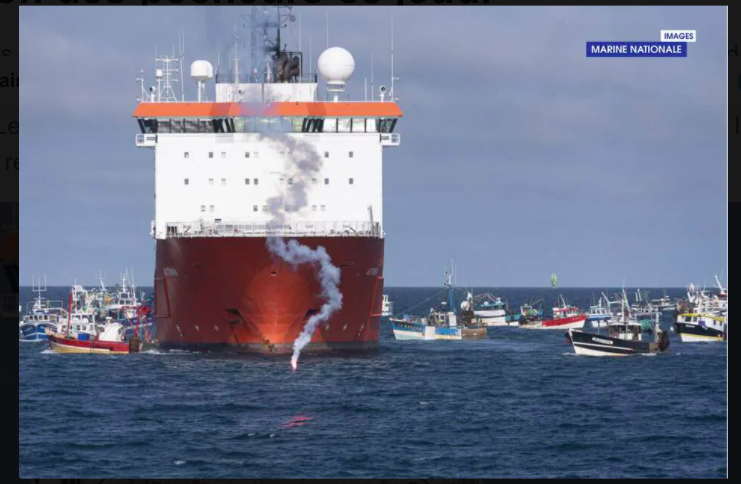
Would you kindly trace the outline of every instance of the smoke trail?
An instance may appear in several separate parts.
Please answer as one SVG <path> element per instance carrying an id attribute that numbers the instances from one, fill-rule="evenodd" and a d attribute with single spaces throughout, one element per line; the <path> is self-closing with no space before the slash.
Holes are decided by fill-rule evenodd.
<path id="1" fill-rule="evenodd" d="M 267 246 L 271 253 L 279 257 L 292 266 L 294 271 L 299 264 L 314 264 L 318 266 L 317 279 L 322 289 L 322 296 L 326 301 L 322 306 L 319 312 L 311 316 L 306 323 L 302 331 L 294 343 L 291 364 L 295 372 L 298 362 L 301 351 L 311 340 L 315 331 L 320 323 L 327 321 L 334 312 L 342 307 L 343 295 L 339 289 L 340 277 L 340 270 L 332 264 L 330 257 L 324 248 L 320 246 L 313 250 L 293 239 L 286 243 L 281 237 L 268 237 Z"/>
<path id="2" fill-rule="evenodd" d="M 294 271 L 300 264 L 314 264 L 318 269 L 316 278 L 321 287 L 321 296 L 326 301 L 318 312 L 310 317 L 294 343 L 291 364 L 294 371 L 297 369 L 300 353 L 310 342 L 316 330 L 321 323 L 328 321 L 332 314 L 342 308 L 343 295 L 339 289 L 341 270 L 332 264 L 331 258 L 324 247 L 318 246 L 315 251 L 293 239 L 286 243 L 280 236 L 269 236 L 266 244 L 270 253 L 291 265 Z M 287 212 L 297 212 L 308 206 L 308 186 L 310 181 L 320 173 L 323 164 L 322 160 L 312 145 L 305 141 L 291 137 L 282 132 L 267 130 L 262 135 L 282 148 L 286 157 L 285 174 L 292 182 L 285 193 L 270 198 L 267 203 L 268 210 L 271 216 L 270 228 L 279 229 L 285 225 Z"/>

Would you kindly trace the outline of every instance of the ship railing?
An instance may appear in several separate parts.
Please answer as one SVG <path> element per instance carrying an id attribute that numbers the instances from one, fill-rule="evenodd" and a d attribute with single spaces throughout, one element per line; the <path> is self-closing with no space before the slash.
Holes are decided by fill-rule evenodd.
<path id="1" fill-rule="evenodd" d="M 359 222 L 327 221 L 311 222 L 305 221 L 280 224 L 218 221 L 213 222 L 198 221 L 194 222 L 179 222 L 166 224 L 166 238 L 236 237 L 312 237 L 316 236 L 325 237 L 383 237 L 383 233 L 378 222 Z"/>

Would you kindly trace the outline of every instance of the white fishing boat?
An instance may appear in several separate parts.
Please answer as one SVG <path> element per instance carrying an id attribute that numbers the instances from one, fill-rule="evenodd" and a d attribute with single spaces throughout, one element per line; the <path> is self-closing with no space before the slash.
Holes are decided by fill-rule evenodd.
<path id="1" fill-rule="evenodd" d="M 587 316 L 586 322 L 590 324 L 593 328 L 606 327 L 608 321 L 613 318 L 613 313 L 608 309 L 609 303 L 609 299 L 604 306 L 601 298 L 600 297 L 598 304 L 590 306 Z"/>
<path id="2" fill-rule="evenodd" d="M 517 321 L 512 322 L 508 322 L 505 302 L 499 297 L 489 293 L 478 295 L 473 301 L 474 309 L 474 316 L 479 319 L 487 326 L 491 327 L 500 326 L 517 325 Z"/>
<path id="3" fill-rule="evenodd" d="M 382 317 L 391 317 L 393 314 L 393 302 L 391 301 L 390 300 L 388 295 L 384 294 L 383 296 L 382 311 Z"/>

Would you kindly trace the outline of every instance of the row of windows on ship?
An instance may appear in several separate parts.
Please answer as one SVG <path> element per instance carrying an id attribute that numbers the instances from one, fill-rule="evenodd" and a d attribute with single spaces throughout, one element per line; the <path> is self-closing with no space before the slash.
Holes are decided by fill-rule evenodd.
<path id="1" fill-rule="evenodd" d="M 256 186 L 259 185 L 259 179 L 257 178 L 252 179 L 248 178 L 245 178 L 244 183 L 246 186 L 251 184 Z M 289 185 L 294 185 L 294 179 L 281 177 L 278 182 L 281 184 L 287 183 Z M 221 185 L 226 187 L 227 183 L 227 179 L 222 177 L 221 181 Z M 330 185 L 330 178 L 324 178 L 323 183 L 325 185 Z M 185 177 L 184 181 L 184 185 L 189 186 L 190 184 L 190 179 Z M 354 178 L 348 178 L 348 185 L 354 185 Z M 213 177 L 208 180 L 209 185 L 211 186 L 215 185 Z M 312 178 L 312 184 L 319 184 L 319 179 L 315 178 Z"/>
<path id="2" fill-rule="evenodd" d="M 326 212 L 326 205 L 311 205 L 311 212 Z M 253 212 L 268 212 L 268 205 L 262 205 L 261 209 L 259 205 L 253 205 Z M 283 208 L 285 212 L 293 212 L 298 211 L 298 206 L 285 205 Z M 207 205 L 201 205 L 199 210 L 203 213 L 207 212 Z M 215 212 L 215 205 L 208 205 L 208 212 Z"/>
<path id="3" fill-rule="evenodd" d="M 259 159 L 259 152 L 244 152 L 244 159 Z M 292 152 L 281 151 L 278 156 L 284 157 L 287 155 L 292 157 Z M 330 159 L 330 151 L 325 151 L 322 156 L 326 159 Z M 184 152 L 184 159 L 191 159 L 191 152 Z M 215 159 L 215 152 L 208 152 L 208 159 Z M 227 159 L 227 152 L 220 152 L 220 159 Z M 354 158 L 354 152 L 349 150 L 348 154 L 348 158 Z"/>
<path id="4" fill-rule="evenodd" d="M 283 133 L 394 133 L 398 118 L 359 118 L 355 119 L 333 118 L 272 118 L 235 118 L 213 119 L 138 119 L 141 132 L 145 134 L 161 133 L 262 133 L 266 135 Z"/>

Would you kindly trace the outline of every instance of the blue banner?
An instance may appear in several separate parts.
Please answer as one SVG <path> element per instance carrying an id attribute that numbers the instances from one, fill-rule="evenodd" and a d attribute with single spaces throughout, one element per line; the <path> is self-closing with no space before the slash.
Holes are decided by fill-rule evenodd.
<path id="1" fill-rule="evenodd" d="M 587 57 L 687 57 L 687 42 L 586 42 L 586 53 Z"/>

